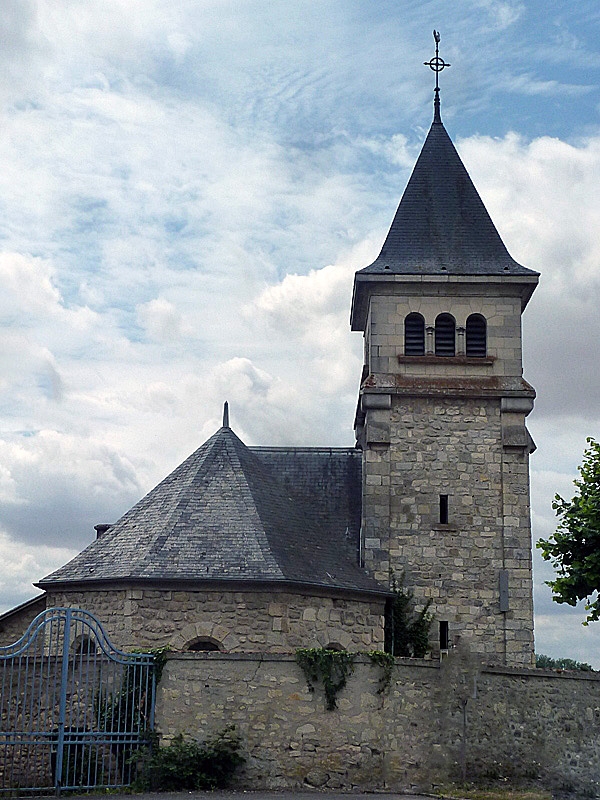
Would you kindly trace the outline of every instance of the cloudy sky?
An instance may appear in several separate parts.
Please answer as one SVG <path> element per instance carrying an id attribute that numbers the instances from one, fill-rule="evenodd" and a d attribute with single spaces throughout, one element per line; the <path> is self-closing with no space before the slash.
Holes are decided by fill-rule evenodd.
<path id="1" fill-rule="evenodd" d="M 376 257 L 431 121 L 433 75 L 422 63 L 434 55 L 432 28 L 442 31 L 442 55 L 452 66 L 441 76 L 443 120 L 513 257 L 543 275 L 524 318 L 525 374 L 539 392 L 529 426 L 539 448 L 532 459 L 533 537 L 548 536 L 555 526 L 550 500 L 556 491 L 569 496 L 587 436 L 600 437 L 597 346 L 600 340 L 600 10 L 596 0 L 459 0 L 85 0 L 3 0 L 0 22 L 0 420 L 0 611 L 34 596 L 33 582 L 60 565 L 91 541 L 94 523 L 114 521 L 220 426 L 223 399 L 230 400 L 232 426 L 248 444 L 353 445 L 352 423 L 361 365 L 362 337 L 349 331 L 348 318 L 353 273 Z M 600 668 L 600 623 L 581 628 L 582 613 L 552 603 L 543 582 L 552 573 L 538 560 L 535 578 L 537 651 L 591 662 Z"/>

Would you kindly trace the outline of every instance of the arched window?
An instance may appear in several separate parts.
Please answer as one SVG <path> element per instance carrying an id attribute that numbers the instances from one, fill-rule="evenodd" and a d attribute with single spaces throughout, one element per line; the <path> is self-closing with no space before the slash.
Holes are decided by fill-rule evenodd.
<path id="1" fill-rule="evenodd" d="M 425 354 L 425 322 L 423 316 L 418 313 L 411 313 L 405 318 L 404 327 L 404 354 L 410 356 L 417 356 Z"/>
<path id="2" fill-rule="evenodd" d="M 452 315 L 445 313 L 440 315 L 436 318 L 435 327 L 435 356 L 451 357 L 455 355 L 455 320 Z"/>
<path id="3" fill-rule="evenodd" d="M 466 355 L 469 357 L 485 357 L 487 354 L 486 339 L 486 320 L 481 314 L 471 314 L 466 321 Z"/>
<path id="4" fill-rule="evenodd" d="M 338 642 L 331 642 L 326 645 L 324 649 L 334 651 L 340 652 L 344 652 L 346 648 L 345 648 Z"/>
<path id="5" fill-rule="evenodd" d="M 84 635 L 79 635 L 73 643 L 72 648 L 74 655 L 92 655 L 96 654 L 97 650 L 96 644 L 90 636 Z"/>
<path id="6" fill-rule="evenodd" d="M 199 638 L 186 645 L 186 650 L 192 652 L 211 652 L 220 651 L 219 643 L 207 637 L 205 638 Z"/>

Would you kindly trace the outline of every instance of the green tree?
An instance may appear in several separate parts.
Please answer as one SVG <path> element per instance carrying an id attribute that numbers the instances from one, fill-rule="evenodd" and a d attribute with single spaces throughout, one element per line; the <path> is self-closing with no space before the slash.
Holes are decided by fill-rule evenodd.
<path id="1" fill-rule="evenodd" d="M 403 588 L 404 577 L 402 573 L 398 581 L 391 573 L 393 597 L 386 607 L 385 632 L 385 651 L 395 656 L 423 658 L 429 649 L 429 633 L 433 620 L 433 616 L 429 611 L 431 600 L 427 601 L 424 607 L 419 611 L 415 610 L 412 592 Z"/>
<path id="2" fill-rule="evenodd" d="M 591 665 L 585 662 L 581 662 L 568 658 L 560 658 L 556 659 L 543 654 L 536 654 L 536 667 L 546 669 L 575 670 L 589 672 L 594 671 Z"/>
<path id="3" fill-rule="evenodd" d="M 553 592 L 553 601 L 574 606 L 581 600 L 586 599 L 587 620 L 584 624 L 600 619 L 600 528 L 600 444 L 592 438 L 587 438 L 588 447 L 584 452 L 582 464 L 579 468 L 580 478 L 573 481 L 578 491 L 569 502 L 556 494 L 552 506 L 560 520 L 557 530 L 548 540 L 541 540 L 537 543 L 545 560 L 550 561 L 558 574 L 554 580 L 547 582 Z"/>

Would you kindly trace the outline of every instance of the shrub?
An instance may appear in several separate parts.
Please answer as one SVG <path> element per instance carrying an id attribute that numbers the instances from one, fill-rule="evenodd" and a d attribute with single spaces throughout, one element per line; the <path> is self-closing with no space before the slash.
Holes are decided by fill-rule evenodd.
<path id="1" fill-rule="evenodd" d="M 228 786 L 237 767 L 246 761 L 239 752 L 240 740 L 232 725 L 219 733 L 203 742 L 184 739 L 182 734 L 177 735 L 169 746 L 156 748 L 148 753 L 143 762 L 138 786 L 141 790 L 164 791 L 188 791 L 222 789 Z"/>

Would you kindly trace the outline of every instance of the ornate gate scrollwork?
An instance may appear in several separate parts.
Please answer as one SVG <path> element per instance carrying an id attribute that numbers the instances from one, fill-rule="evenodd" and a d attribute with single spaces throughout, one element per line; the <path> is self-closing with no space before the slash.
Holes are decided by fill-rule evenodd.
<path id="1" fill-rule="evenodd" d="M 0 648 L 0 793 L 55 791 L 126 786 L 135 778 L 135 752 L 148 741 L 154 726 L 155 683 L 152 654 L 127 654 L 114 647 L 107 637 L 98 619 L 88 612 L 70 608 L 50 608 L 38 615 L 18 642 Z"/>

